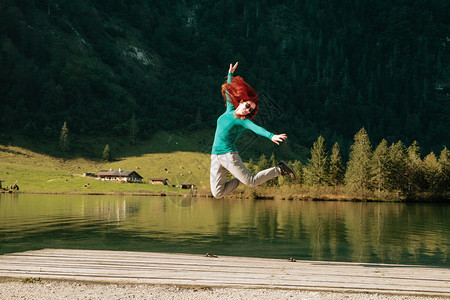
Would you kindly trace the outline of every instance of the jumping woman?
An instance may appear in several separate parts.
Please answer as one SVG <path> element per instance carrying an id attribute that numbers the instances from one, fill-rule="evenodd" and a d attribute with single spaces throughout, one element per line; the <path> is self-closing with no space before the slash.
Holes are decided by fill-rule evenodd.
<path id="1" fill-rule="evenodd" d="M 212 148 L 211 161 L 210 181 L 212 194 L 216 198 L 223 198 L 242 184 L 250 186 L 258 186 L 271 179 L 280 175 L 289 177 L 295 180 L 296 178 L 294 171 L 284 162 L 280 161 L 277 166 L 261 171 L 254 175 L 245 167 L 238 153 L 236 146 L 236 141 L 243 132 L 248 129 L 259 135 L 267 138 L 278 145 L 287 138 L 286 134 L 274 134 L 255 124 L 251 121 L 256 115 L 258 111 L 258 95 L 240 76 L 232 77 L 237 67 L 237 61 L 234 65 L 230 64 L 227 80 L 222 86 L 222 95 L 226 103 L 226 111 L 218 118 L 214 141 Z M 228 172 L 236 177 L 227 182 L 227 176 Z"/>

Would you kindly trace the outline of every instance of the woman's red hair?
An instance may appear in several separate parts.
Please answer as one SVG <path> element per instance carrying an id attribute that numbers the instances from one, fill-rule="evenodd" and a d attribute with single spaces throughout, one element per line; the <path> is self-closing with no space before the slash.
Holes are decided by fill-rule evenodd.
<path id="1" fill-rule="evenodd" d="M 242 77 L 238 76 L 232 78 L 232 83 L 224 83 L 222 86 L 222 95 L 225 101 L 227 101 L 227 94 L 231 100 L 231 103 L 236 109 L 239 105 L 241 100 L 245 102 L 253 102 L 256 106 L 254 110 L 250 113 L 244 116 L 237 116 L 243 118 L 253 119 L 256 115 L 258 111 L 258 96 L 254 89 L 250 87 L 250 85 L 246 83 Z"/>

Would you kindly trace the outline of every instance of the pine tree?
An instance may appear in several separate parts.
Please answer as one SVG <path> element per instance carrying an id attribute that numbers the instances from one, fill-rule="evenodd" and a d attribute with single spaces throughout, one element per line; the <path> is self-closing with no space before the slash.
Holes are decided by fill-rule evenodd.
<path id="1" fill-rule="evenodd" d="M 274 153 L 272 153 L 271 158 L 270 156 L 269 163 L 270 167 L 275 167 L 277 165 L 277 161 L 276 161 Z"/>
<path id="2" fill-rule="evenodd" d="M 388 158 L 388 172 L 389 174 L 388 181 L 389 191 L 400 191 L 405 192 L 407 191 L 406 172 L 407 161 L 406 148 L 402 142 L 398 141 L 399 142 L 393 144 L 389 147 Z"/>
<path id="3" fill-rule="evenodd" d="M 280 186 L 288 185 L 290 181 L 288 177 L 283 176 L 279 176 L 271 180 L 276 180 L 279 187 Z"/>
<path id="4" fill-rule="evenodd" d="M 64 151 L 65 151 L 69 150 L 70 146 L 69 141 L 69 130 L 67 124 L 67 122 L 64 122 L 61 130 L 59 142 L 59 148 Z"/>
<path id="5" fill-rule="evenodd" d="M 311 159 L 309 159 L 307 167 L 307 182 L 311 185 L 324 185 L 328 183 L 329 179 L 329 175 L 328 170 L 329 167 L 328 162 L 328 158 L 324 138 L 320 135 L 315 143 L 314 141 L 313 147 L 311 149 Z"/>
<path id="6" fill-rule="evenodd" d="M 109 144 L 107 144 L 104 149 L 103 154 L 102 156 L 105 161 L 110 161 L 111 159 L 110 149 Z"/>
<path id="7" fill-rule="evenodd" d="M 425 157 L 423 162 L 424 168 L 424 172 L 425 180 L 427 184 L 428 191 L 432 193 L 433 194 L 437 194 L 439 191 L 439 185 L 440 165 L 435 155 L 432 151 L 430 154 Z"/>
<path id="8" fill-rule="evenodd" d="M 38 132 L 37 128 L 33 121 L 29 121 L 25 124 L 23 132 L 28 136 L 33 137 L 35 137 L 37 132 Z"/>
<path id="9" fill-rule="evenodd" d="M 388 161 L 389 159 L 388 154 L 389 150 L 387 142 L 384 138 L 377 147 L 374 152 L 371 161 L 371 170 L 372 182 L 371 186 L 372 186 L 379 192 L 387 190 L 388 184 L 389 173 L 388 168 Z"/>
<path id="10" fill-rule="evenodd" d="M 353 144 L 351 147 L 351 151 L 349 155 L 349 160 L 347 164 L 347 170 L 345 174 L 345 183 L 346 187 L 349 191 L 354 193 L 357 192 L 363 197 L 366 191 L 370 189 L 371 175 L 371 171 L 370 164 L 372 156 L 372 149 L 368 135 L 366 130 L 363 128 L 355 135 Z"/>
<path id="11" fill-rule="evenodd" d="M 300 161 L 296 160 L 295 160 L 292 166 L 297 178 L 297 182 L 301 184 L 304 183 L 304 174 L 302 165 Z"/>
<path id="12" fill-rule="evenodd" d="M 256 170 L 258 172 L 262 171 L 270 167 L 269 162 L 264 154 L 263 153 L 260 157 L 259 161 L 257 165 Z M 262 186 L 266 186 L 270 184 L 270 183 L 267 182 L 262 185 Z"/>
<path id="13" fill-rule="evenodd" d="M 420 148 L 418 142 L 414 141 L 407 150 L 406 180 L 406 191 L 409 197 L 415 197 L 424 187 L 424 181 L 423 162 L 420 156 Z"/>
<path id="14" fill-rule="evenodd" d="M 340 151 L 339 145 L 337 142 L 333 145 L 332 152 L 330 158 L 330 169 L 329 167 L 330 182 L 333 186 L 337 187 L 338 185 L 342 185 L 344 181 L 344 169 L 342 161 L 342 159 Z"/>
<path id="15" fill-rule="evenodd" d="M 438 161 L 440 166 L 440 172 L 439 177 L 438 188 L 440 193 L 445 196 L 446 195 L 450 192 L 450 153 L 446 147 L 443 147 L 445 148 L 441 151 L 440 156 Z"/>
<path id="16" fill-rule="evenodd" d="M 262 154 L 259 159 L 257 166 L 257 170 L 255 171 L 259 172 L 268 168 L 269 168 L 269 162 L 267 160 L 265 155 L 263 154 Z"/>

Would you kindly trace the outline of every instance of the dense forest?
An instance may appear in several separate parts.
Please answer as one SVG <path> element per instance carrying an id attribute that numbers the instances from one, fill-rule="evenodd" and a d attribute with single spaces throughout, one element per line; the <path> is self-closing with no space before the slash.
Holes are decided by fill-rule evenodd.
<path id="1" fill-rule="evenodd" d="M 450 182 L 450 153 L 445 146 L 438 156 L 432 152 L 422 158 L 421 148 L 418 143 L 414 142 L 408 147 L 400 141 L 389 145 L 384 138 L 376 147 L 372 146 L 367 130 L 363 128 L 355 134 L 346 166 L 342 158 L 341 149 L 337 141 L 332 147 L 331 151 L 327 150 L 325 139 L 321 135 L 313 144 L 310 151 L 310 159 L 303 164 L 299 161 L 289 162 L 297 177 L 295 182 L 288 178 L 282 176 L 271 180 L 264 184 L 265 187 L 294 186 L 294 188 L 288 189 L 288 193 L 281 193 L 281 197 L 292 198 L 301 191 L 303 193 L 302 197 L 317 197 L 317 190 L 323 198 L 328 192 L 335 198 L 345 195 L 355 197 L 359 199 L 391 200 L 424 201 L 442 201 L 449 202 Z M 254 173 L 277 165 L 274 153 L 268 160 L 263 153 L 258 161 L 250 159 L 248 166 Z M 253 192 L 255 198 L 258 192 Z M 280 190 L 276 193 L 280 197 Z"/>
<path id="2" fill-rule="evenodd" d="M 43 139 L 58 136 L 65 121 L 73 134 L 128 136 L 131 122 L 138 137 L 145 138 L 158 130 L 197 129 L 214 129 L 216 118 L 224 109 L 220 94 L 220 85 L 224 80 L 229 63 L 239 61 L 239 72 L 261 95 L 261 117 L 255 120 L 270 130 L 281 130 L 289 135 L 292 142 L 310 147 L 318 136 L 323 136 L 331 145 L 338 141 L 342 149 L 350 149 L 354 133 L 364 126 L 375 145 L 385 139 L 389 145 L 400 140 L 409 145 L 417 139 L 425 153 L 440 153 L 449 143 L 450 101 L 450 2 L 446 0 L 357 0 L 353 1 L 321 0 L 276 1 L 256 0 L 130 1 L 116 0 L 0 0 L 0 125 L 3 131 L 18 132 Z"/>

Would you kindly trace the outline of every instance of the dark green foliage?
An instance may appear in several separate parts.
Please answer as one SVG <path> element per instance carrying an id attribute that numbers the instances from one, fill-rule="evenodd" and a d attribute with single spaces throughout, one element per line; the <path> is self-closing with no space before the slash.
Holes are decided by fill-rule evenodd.
<path id="1" fill-rule="evenodd" d="M 135 143 L 138 133 L 138 129 L 136 120 L 135 115 L 133 112 L 132 118 L 129 121 L 129 139 L 132 144 L 136 144 Z"/>
<path id="2" fill-rule="evenodd" d="M 24 134 L 25 134 L 30 137 L 35 137 L 35 136 L 37 133 L 37 128 L 33 121 L 28 121 L 25 125 L 23 130 Z"/>
<path id="3" fill-rule="evenodd" d="M 350 143 L 354 132 L 363 126 L 369 130 L 376 143 L 385 137 L 389 143 L 402 139 L 408 144 L 417 139 L 425 150 L 438 152 L 449 143 L 450 112 L 449 107 L 449 44 L 448 39 L 450 2 L 445 0 L 415 1 L 376 1 L 360 0 L 353 3 L 338 1 L 287 1 L 281 2 L 259 1 L 131 1 L 20 1 L 0 0 L 0 92 L 1 98 L 0 127 L 6 129 L 42 132 L 45 127 L 57 133 L 59 120 L 68 120 L 74 134 L 92 135 L 105 134 L 129 135 L 129 121 L 134 113 L 141 137 L 163 129 L 214 127 L 217 116 L 224 110 L 219 88 L 224 79 L 228 62 L 240 61 L 239 73 L 258 91 L 268 94 L 282 110 L 275 118 L 267 118 L 265 125 L 270 131 L 279 128 L 288 134 L 292 144 L 311 145 L 318 136 Z"/>

